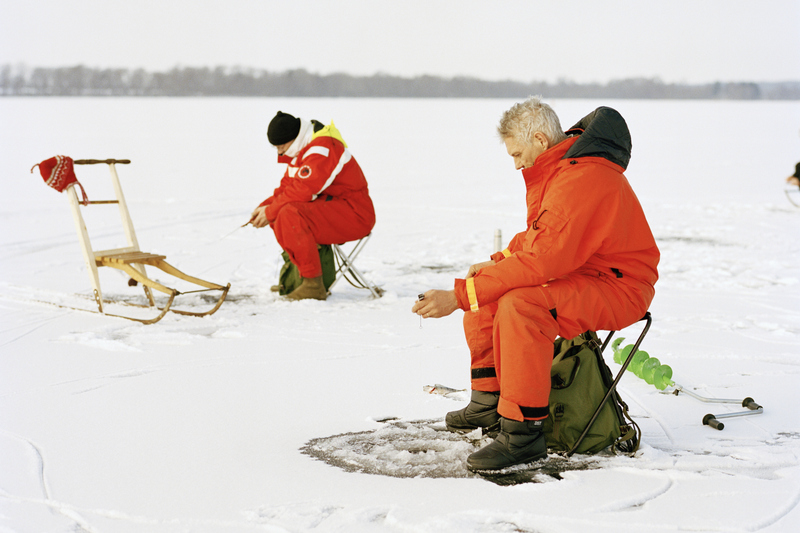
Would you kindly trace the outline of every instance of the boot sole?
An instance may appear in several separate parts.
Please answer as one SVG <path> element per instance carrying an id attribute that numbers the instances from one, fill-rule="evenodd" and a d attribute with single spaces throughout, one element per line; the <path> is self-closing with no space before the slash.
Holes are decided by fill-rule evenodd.
<path id="1" fill-rule="evenodd" d="M 475 473 L 501 473 L 507 469 L 512 468 L 524 470 L 531 466 L 534 463 L 542 459 L 547 457 L 547 452 L 544 452 L 532 458 L 526 459 L 520 462 L 495 468 L 491 467 L 487 467 L 473 466 L 468 463 L 466 464 L 468 470 Z"/>
<path id="2" fill-rule="evenodd" d="M 453 433 L 466 434 L 474 431 L 480 429 L 483 436 L 487 436 L 493 439 L 496 438 L 500 431 L 499 421 L 487 427 L 480 426 L 460 427 L 452 426 L 446 424 L 446 429 Z"/>

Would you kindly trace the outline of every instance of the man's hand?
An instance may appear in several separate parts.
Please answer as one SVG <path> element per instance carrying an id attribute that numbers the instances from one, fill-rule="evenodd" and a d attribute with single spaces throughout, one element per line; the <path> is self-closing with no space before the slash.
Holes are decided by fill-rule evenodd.
<path id="1" fill-rule="evenodd" d="M 412 308 L 412 312 L 417 314 L 425 318 L 440 318 L 449 315 L 459 308 L 457 299 L 454 290 L 430 290 L 424 293 L 424 299 L 417 301 Z"/>
<path id="2" fill-rule="evenodd" d="M 482 268 L 496 264 L 495 260 L 491 260 L 485 262 L 474 264 L 470 267 L 466 276 L 467 279 L 474 277 Z"/>
<path id="3" fill-rule="evenodd" d="M 267 226 L 269 222 L 266 216 L 266 206 L 259 206 L 252 212 L 250 222 L 253 226 L 257 228 L 261 228 Z"/>

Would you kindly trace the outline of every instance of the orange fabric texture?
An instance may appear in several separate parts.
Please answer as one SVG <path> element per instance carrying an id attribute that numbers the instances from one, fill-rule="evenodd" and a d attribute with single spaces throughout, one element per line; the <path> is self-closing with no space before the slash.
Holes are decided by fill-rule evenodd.
<path id="1" fill-rule="evenodd" d="M 553 342 L 557 336 L 572 338 L 587 330 L 617 330 L 634 323 L 643 317 L 648 308 L 647 304 L 633 304 L 631 296 L 640 291 L 636 283 L 623 283 L 613 276 L 575 273 L 542 286 L 527 287 L 510 290 L 495 302 L 481 307 L 477 313 L 467 312 L 464 316 L 464 330 L 471 357 L 471 369 L 495 367 L 496 378 L 472 379 L 472 390 L 501 391 L 499 410 L 501 416 L 517 420 L 523 420 L 521 407 L 547 408 L 550 389 L 550 370 L 553 354 Z M 557 311 L 557 319 L 550 313 L 553 308 Z"/>
<path id="2" fill-rule="evenodd" d="M 486 267 L 473 277 L 468 292 L 466 280 L 456 279 L 455 290 L 460 308 L 465 311 L 464 326 L 473 369 L 494 367 L 498 378 L 477 378 L 471 383 L 474 390 L 500 391 L 499 414 L 515 420 L 545 417 L 549 397 L 553 342 L 558 335 L 571 338 L 587 330 L 617 330 L 631 325 L 645 314 L 654 296 L 659 252 L 641 207 L 620 166 L 602 157 L 590 156 L 564 158 L 579 137 L 571 137 L 538 156 L 534 165 L 522 171 L 527 190 L 528 228 L 514 237 L 505 251 L 491 255 L 496 264 Z"/>
<path id="3" fill-rule="evenodd" d="M 578 138 L 574 136 L 551 148 L 537 158 L 535 166 L 522 170 L 527 189 L 528 229 L 514 236 L 508 247 L 510 257 L 498 252 L 491 257 L 498 263 L 483 269 L 475 277 L 475 296 L 479 306 L 492 302 L 511 289 L 539 285 L 577 271 L 613 273 L 611 269 L 617 269 L 626 277 L 640 280 L 643 284 L 640 300 L 650 302 L 654 293 L 653 286 L 657 279 L 658 249 L 641 207 L 620 166 L 600 157 L 586 157 L 562 160 L 563 156 Z M 467 296 L 465 280 L 456 280 L 455 288 L 460 308 L 467 311 L 471 303 Z"/>

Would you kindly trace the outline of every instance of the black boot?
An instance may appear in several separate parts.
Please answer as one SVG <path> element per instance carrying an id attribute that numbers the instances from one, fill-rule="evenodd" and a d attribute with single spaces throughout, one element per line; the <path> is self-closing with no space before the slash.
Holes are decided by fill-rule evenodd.
<path id="1" fill-rule="evenodd" d="M 447 429 L 454 432 L 468 432 L 482 427 L 488 431 L 497 430 L 500 418 L 497 412 L 497 408 L 499 400 L 499 392 L 486 392 L 473 390 L 471 396 L 471 400 L 467 407 L 458 411 L 448 412 L 445 418 Z"/>
<path id="2" fill-rule="evenodd" d="M 547 456 L 547 450 L 545 436 L 542 431 L 543 421 L 539 420 L 517 421 L 505 418 L 500 418 L 500 433 L 493 442 L 469 456 L 467 460 L 467 468 L 472 471 L 498 470 L 515 465 L 529 463 Z"/>

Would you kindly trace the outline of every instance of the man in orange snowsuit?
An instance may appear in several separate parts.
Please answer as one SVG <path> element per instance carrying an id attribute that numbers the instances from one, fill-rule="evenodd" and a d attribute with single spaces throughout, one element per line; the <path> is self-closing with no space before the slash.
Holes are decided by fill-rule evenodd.
<path id="1" fill-rule="evenodd" d="M 310 121 L 279 111 L 269 124 L 267 135 L 270 143 L 278 149 L 278 163 L 285 163 L 287 167 L 279 187 L 253 211 L 250 222 L 258 228 L 270 225 L 280 246 L 286 251 L 302 278 L 302 284 L 286 296 L 290 300 L 309 299 L 325 300 L 327 295 L 322 276 L 322 269 L 317 244 L 337 244 L 361 239 L 370 233 L 375 223 L 375 213 L 365 176 L 333 123 L 327 126 L 315 120 Z"/>
<path id="2" fill-rule="evenodd" d="M 564 134 L 554 111 L 535 96 L 505 112 L 497 130 L 525 181 L 527 192 L 527 228 L 512 239 L 507 249 L 470 268 L 465 279 L 456 279 L 453 291 L 429 290 L 411 310 L 424 317 L 444 317 L 459 308 L 465 311 L 464 329 L 471 356 L 472 400 L 466 408 L 446 415 L 448 429 L 458 431 L 500 427 L 495 441 L 468 457 L 467 466 L 472 470 L 496 470 L 546 457 L 546 443 L 540 427 L 548 412 L 553 343 L 557 336 L 572 338 L 588 330 L 619 330 L 641 320 L 654 297 L 659 252 L 640 204 L 623 173 L 630 159 L 631 139 L 625 120 L 613 109 L 601 106 Z"/>

